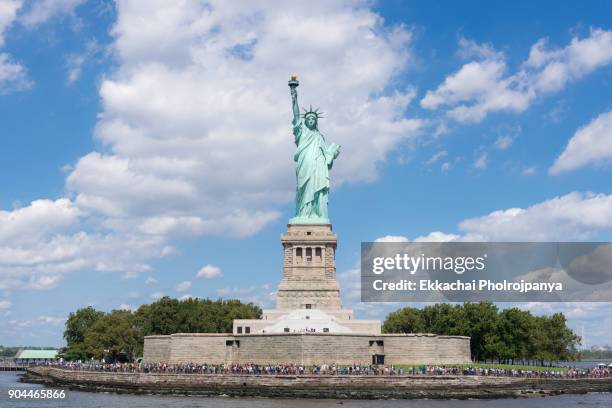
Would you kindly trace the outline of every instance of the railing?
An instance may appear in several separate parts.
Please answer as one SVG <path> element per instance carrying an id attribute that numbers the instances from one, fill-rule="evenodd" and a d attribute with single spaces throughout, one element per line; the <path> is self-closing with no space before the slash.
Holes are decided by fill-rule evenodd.
<path id="1" fill-rule="evenodd" d="M 0 371 L 24 371 L 30 366 L 26 365 L 4 365 L 0 364 Z"/>

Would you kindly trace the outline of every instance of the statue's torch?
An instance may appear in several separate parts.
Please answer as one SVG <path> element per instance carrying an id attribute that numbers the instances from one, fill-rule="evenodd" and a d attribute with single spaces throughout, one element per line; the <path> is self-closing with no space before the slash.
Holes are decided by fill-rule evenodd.
<path id="1" fill-rule="evenodd" d="M 293 90 L 299 86 L 299 82 L 297 79 L 296 75 L 292 75 L 290 80 L 288 82 L 289 87 Z"/>

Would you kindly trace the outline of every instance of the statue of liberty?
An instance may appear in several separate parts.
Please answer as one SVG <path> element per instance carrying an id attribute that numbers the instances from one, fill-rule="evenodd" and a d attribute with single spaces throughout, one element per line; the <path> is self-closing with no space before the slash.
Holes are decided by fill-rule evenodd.
<path id="1" fill-rule="evenodd" d="M 327 145 L 323 136 L 318 129 L 318 120 L 322 117 L 320 112 L 311 108 L 300 115 L 297 97 L 297 87 L 299 83 L 294 75 L 288 83 L 291 91 L 293 115 L 292 125 L 295 138 L 296 150 L 294 157 L 296 164 L 296 176 L 297 180 L 296 193 L 296 204 L 295 217 L 289 220 L 289 224 L 329 224 L 328 211 L 328 199 L 330 187 L 329 172 L 332 168 L 333 162 L 339 154 L 340 146 L 335 143 Z"/>

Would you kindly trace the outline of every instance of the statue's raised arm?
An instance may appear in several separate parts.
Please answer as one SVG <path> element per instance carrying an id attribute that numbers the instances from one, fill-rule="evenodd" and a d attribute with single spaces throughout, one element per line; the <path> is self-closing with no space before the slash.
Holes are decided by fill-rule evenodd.
<path id="1" fill-rule="evenodd" d="M 297 87 L 300 85 L 295 75 L 292 75 L 290 80 L 288 84 L 289 84 L 292 101 L 293 119 L 293 124 L 295 125 L 299 122 L 300 118 L 299 107 L 297 99 Z"/>

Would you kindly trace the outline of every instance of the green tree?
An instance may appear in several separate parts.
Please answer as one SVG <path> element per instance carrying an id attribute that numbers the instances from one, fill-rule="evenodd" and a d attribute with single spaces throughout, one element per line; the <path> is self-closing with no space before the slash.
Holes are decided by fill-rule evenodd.
<path id="1" fill-rule="evenodd" d="M 422 310 L 422 314 L 425 324 L 426 331 L 436 334 L 449 335 L 466 335 L 469 331 L 468 324 L 464 310 L 461 305 L 452 305 L 445 303 L 440 303 L 427 306 Z"/>
<path id="2" fill-rule="evenodd" d="M 20 347 L 7 347 L 0 345 L 0 357 L 14 357 L 20 349 Z"/>
<path id="3" fill-rule="evenodd" d="M 141 328 L 143 335 L 165 335 L 179 332 L 178 331 L 177 313 L 178 315 L 179 300 L 164 297 L 153 303 L 140 306 L 136 313 L 136 317 L 137 325 Z"/>
<path id="4" fill-rule="evenodd" d="M 547 316 L 536 316 L 534 319 L 534 330 L 530 340 L 529 359 L 540 363 L 543 366 L 545 361 L 551 361 L 553 358 L 549 351 L 549 340 L 547 332 Z"/>
<path id="5" fill-rule="evenodd" d="M 245 304 L 237 300 L 222 300 L 198 299 L 190 298 L 182 301 L 165 297 L 153 303 L 141 306 L 135 313 L 136 323 L 143 335 L 165 335 L 175 333 L 223 333 L 232 332 L 233 319 L 257 319 L 261 317 L 261 309 L 251 303 Z"/>
<path id="6" fill-rule="evenodd" d="M 69 360 L 87 359 L 92 357 L 112 360 L 131 359 L 142 354 L 143 338 L 148 335 L 166 335 L 176 333 L 231 333 L 234 319 L 257 319 L 261 317 L 262 309 L 250 303 L 246 304 L 236 300 L 227 300 L 193 299 L 179 300 L 165 297 L 153 303 L 143 305 L 134 313 L 116 310 L 108 314 L 96 310 L 91 307 L 80 309 L 70 315 L 67 321 L 64 335 L 67 345 L 62 351 L 61 356 Z"/>
<path id="7" fill-rule="evenodd" d="M 62 349 L 60 355 L 64 358 L 70 360 L 84 360 L 91 357 L 91 353 L 88 352 L 84 344 L 85 334 L 88 329 L 98 320 L 104 315 L 104 312 L 98 311 L 89 305 L 88 307 L 79 309 L 77 311 L 70 314 L 65 324 L 65 330 L 63 336 L 66 341 L 66 348 Z"/>
<path id="8" fill-rule="evenodd" d="M 512 308 L 501 311 L 491 302 L 479 302 L 460 305 L 442 304 L 434 304 L 421 309 L 407 307 L 390 313 L 386 318 L 382 328 L 385 333 L 427 332 L 445 335 L 462 335 L 471 337 L 470 345 L 472 356 L 476 361 L 496 360 L 500 362 L 530 361 L 549 362 L 579 358 L 578 347 L 580 339 L 567 325 L 566 317 L 560 313 L 549 316 L 533 316 L 530 312 Z"/>
<path id="9" fill-rule="evenodd" d="M 535 321 L 532 315 L 527 311 L 523 311 L 517 308 L 510 308 L 502 311 L 499 317 L 497 328 L 497 333 L 502 344 L 498 352 L 498 358 L 505 362 L 509 360 L 513 363 L 516 359 L 526 360 L 529 354 L 531 337 L 535 327 Z"/>
<path id="10" fill-rule="evenodd" d="M 134 317 L 130 311 L 122 310 L 113 310 L 112 312 L 103 316 L 94 322 L 85 334 L 85 339 L 84 343 L 87 351 L 96 359 L 104 359 L 111 362 L 120 361 L 133 361 L 136 356 L 142 354 L 142 347 L 143 337 L 140 331 L 134 323 Z"/>
<path id="11" fill-rule="evenodd" d="M 467 320 L 468 331 L 464 334 L 471 338 L 470 342 L 472 358 L 477 361 L 481 361 L 493 358 L 497 355 L 490 352 L 486 347 L 487 343 L 496 341 L 494 336 L 498 323 L 499 318 L 497 307 L 491 302 L 472 302 L 463 304 L 464 315 Z"/>
<path id="12" fill-rule="evenodd" d="M 539 334 L 537 347 L 536 347 L 538 359 L 542 362 L 547 361 L 550 363 L 554 362 L 575 360 L 578 355 L 578 348 L 581 338 L 574 333 L 567 325 L 565 316 L 561 313 L 556 313 L 550 316 L 542 316 L 537 319 L 538 329 Z"/>
<path id="13" fill-rule="evenodd" d="M 420 310 L 415 308 L 407 307 L 390 313 L 386 318 L 383 324 L 382 329 L 383 333 L 417 333 L 426 332 L 425 324 Z"/>

